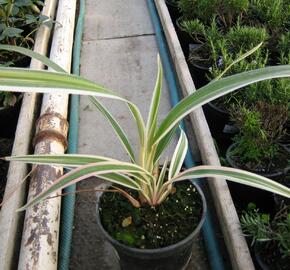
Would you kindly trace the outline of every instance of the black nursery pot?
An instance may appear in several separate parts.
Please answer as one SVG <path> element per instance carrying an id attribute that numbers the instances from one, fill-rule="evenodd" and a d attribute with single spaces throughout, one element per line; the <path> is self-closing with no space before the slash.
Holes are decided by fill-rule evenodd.
<path id="1" fill-rule="evenodd" d="M 283 257 L 279 250 L 279 246 L 273 246 L 271 249 L 267 248 L 266 243 L 268 242 L 262 243 L 264 242 L 257 242 L 254 247 L 254 257 L 256 265 L 256 269 L 259 270 L 288 270 L 289 268 L 290 261 L 289 257 Z"/>
<path id="2" fill-rule="evenodd" d="M 216 106 L 211 102 L 210 102 L 203 106 L 203 107 L 207 121 L 209 125 L 211 132 L 212 136 L 214 137 L 217 142 L 219 149 L 222 154 L 225 153 L 228 148 L 232 143 L 234 135 L 238 133 L 238 129 L 230 120 L 230 116 L 228 112 Z"/>
<path id="3" fill-rule="evenodd" d="M 177 19 L 177 18 L 181 16 L 181 14 L 178 8 L 178 5 L 176 1 L 170 0 L 166 0 L 165 2 L 167 6 L 169 12 L 173 22 L 174 21 Z"/>
<path id="4" fill-rule="evenodd" d="M 209 73 L 209 67 L 207 66 L 200 65 L 192 61 L 190 62 L 189 60 L 189 65 L 188 63 L 190 73 L 194 81 L 195 85 L 196 88 L 198 89 L 202 87 L 208 83 L 209 81 L 207 77 L 207 76 Z M 190 48 L 196 44 L 190 44 L 189 47 Z"/>
<path id="5" fill-rule="evenodd" d="M 5 138 L 10 138 L 14 137 L 16 128 L 17 126 L 18 118 L 21 106 L 22 100 L 22 96 L 18 96 L 17 99 L 18 99 L 15 105 L 14 106 L 4 107 L 0 107 L 0 122 L 1 126 L 0 131 L 0 137 Z"/>
<path id="6" fill-rule="evenodd" d="M 188 33 L 183 30 L 180 24 L 183 18 L 181 17 L 179 17 L 176 21 L 175 19 L 176 31 L 177 35 L 183 52 L 186 59 L 188 58 L 189 54 L 189 48 L 191 42 L 192 44 L 192 39 Z"/>
<path id="7" fill-rule="evenodd" d="M 207 208 L 204 194 L 199 187 L 194 184 L 201 197 L 202 205 L 203 209 L 202 214 L 200 221 L 198 225 L 191 234 L 181 241 L 175 244 L 166 247 L 155 249 L 141 249 L 129 247 L 121 243 L 115 239 L 111 237 L 103 227 L 101 223 L 99 212 L 99 198 L 97 202 L 97 223 L 99 230 L 104 238 L 112 245 L 117 252 L 119 259 L 120 265 L 122 270 L 178 270 L 185 269 L 190 260 L 192 252 L 192 246 L 196 238 L 199 234 L 205 219 L 206 209 Z"/>
<path id="8" fill-rule="evenodd" d="M 258 244 L 256 244 L 254 248 L 254 257 L 257 264 L 258 269 L 265 270 L 270 270 L 269 266 L 267 265 L 263 259 L 263 258 L 260 252 L 262 247 L 262 245 Z"/>
<path id="9" fill-rule="evenodd" d="M 255 203 L 258 209 L 259 209 L 263 212 L 270 213 L 274 213 L 275 207 L 274 208 L 275 203 L 273 195 L 271 192 L 261 190 L 257 188 L 251 187 L 241 184 L 230 182 L 228 184 L 231 194 L 236 205 L 241 209 L 246 209 L 249 203 Z M 235 160 L 231 157 L 231 153 L 235 147 L 236 143 L 233 143 L 228 149 L 226 153 L 226 158 L 231 167 L 241 169 Z M 283 170 L 271 173 L 262 173 L 253 171 L 253 172 L 273 180 L 277 180 L 284 176 L 284 172 Z"/>
<path id="10" fill-rule="evenodd" d="M 205 85 L 209 82 L 208 76 L 210 72 L 210 67 L 212 66 L 208 63 L 200 63 L 192 59 L 188 61 L 189 70 L 194 81 L 195 85 L 197 89 Z M 189 45 L 189 55 L 190 55 L 194 54 L 199 55 L 202 57 L 201 53 L 199 50 L 205 45 L 201 44 L 192 43 L 190 44 Z"/>

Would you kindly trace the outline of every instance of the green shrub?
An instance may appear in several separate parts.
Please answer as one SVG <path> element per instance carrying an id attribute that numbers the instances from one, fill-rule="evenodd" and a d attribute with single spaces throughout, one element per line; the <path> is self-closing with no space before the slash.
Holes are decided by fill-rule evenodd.
<path id="1" fill-rule="evenodd" d="M 27 48 L 32 48 L 34 41 L 34 34 L 42 23 L 51 24 L 51 20 L 47 17 L 40 14 L 40 10 L 43 5 L 43 1 L 35 0 L 2 0 L 0 3 L 0 13 L 1 17 L 0 26 L 0 44 L 16 45 Z M 17 61 L 15 53 L 11 58 L 11 53 L 5 53 L 1 52 L 0 59 L 0 63 L 6 63 L 8 60 Z"/>
<path id="2" fill-rule="evenodd" d="M 237 19 L 238 18 L 242 18 L 244 13 L 247 12 L 249 5 L 249 1 L 247 0 L 220 0 L 217 6 L 217 13 L 224 26 L 227 28 L 231 27 Z"/>
<path id="3" fill-rule="evenodd" d="M 265 28 L 260 28 L 248 26 L 242 26 L 238 23 L 235 27 L 230 28 L 229 32 L 225 35 L 227 49 L 232 53 L 236 53 L 249 51 L 252 48 L 256 46 L 260 43 L 263 42 L 265 47 L 265 41 L 266 43 L 269 38 L 269 36 Z"/>
<path id="4" fill-rule="evenodd" d="M 286 258 L 290 258 L 290 210 L 289 206 L 283 206 L 277 213 L 274 218 L 271 218 L 269 214 L 261 213 L 256 208 L 254 204 L 250 204 L 247 211 L 244 211 L 240 219 L 243 232 L 248 236 L 252 237 L 252 244 L 263 241 L 265 245 L 269 244 L 274 243 L 276 247 L 280 250 L 282 257 Z"/>
<path id="5" fill-rule="evenodd" d="M 282 64 L 289 64 L 290 62 L 290 32 L 288 32 L 286 33 L 281 35 L 278 44 L 278 55 L 279 63 Z"/>
<path id="6" fill-rule="evenodd" d="M 272 32 L 280 31 L 283 28 L 289 26 L 290 4 L 288 0 L 251 0 L 250 7 L 250 12 L 249 16 L 255 21 L 256 19 L 260 23 L 267 26 Z"/>
<path id="7" fill-rule="evenodd" d="M 182 17 L 186 20 L 197 19 L 201 20 L 202 22 L 206 24 L 210 23 L 215 16 L 216 14 L 216 6 L 219 0 L 179 0 L 178 3 L 178 7 L 181 13 L 182 13 Z"/>
<path id="8" fill-rule="evenodd" d="M 235 137 L 236 146 L 233 151 L 232 154 L 237 157 L 241 163 L 245 165 L 248 169 L 255 170 L 269 171 L 272 162 L 279 152 L 279 148 L 277 142 L 285 133 L 284 126 L 288 117 L 288 107 L 258 101 L 257 103 L 250 108 L 244 104 L 240 105 L 232 105 L 231 117 L 240 131 Z"/>
<path id="9" fill-rule="evenodd" d="M 187 20 L 193 19 L 197 19 L 201 20 L 204 24 L 209 25 L 212 21 L 213 18 L 218 17 L 218 21 L 226 28 L 231 27 L 236 20 L 240 17 L 247 11 L 249 4 L 249 0 L 178 0 L 178 7 L 181 13 L 183 18 Z"/>

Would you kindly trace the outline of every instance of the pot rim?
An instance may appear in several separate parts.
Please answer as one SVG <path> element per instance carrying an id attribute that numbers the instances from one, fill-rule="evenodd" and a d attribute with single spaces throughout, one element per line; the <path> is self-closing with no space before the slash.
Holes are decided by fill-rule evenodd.
<path id="1" fill-rule="evenodd" d="M 99 192 L 101 193 L 97 200 L 96 208 L 97 214 L 97 223 L 101 232 L 106 238 L 109 242 L 124 249 L 126 249 L 137 254 L 155 254 L 157 250 L 160 253 L 164 252 L 164 253 L 175 249 L 180 247 L 188 242 L 196 236 L 201 229 L 205 220 L 206 216 L 207 209 L 207 205 L 204 193 L 197 183 L 192 180 L 188 180 L 194 185 L 198 192 L 201 198 L 202 204 L 202 212 L 200 220 L 198 224 L 195 228 L 193 232 L 188 235 L 187 237 L 180 241 L 174 244 L 170 245 L 166 247 L 151 249 L 142 249 L 138 248 L 130 247 L 122 243 L 115 239 L 110 235 L 107 232 L 104 228 L 101 222 L 99 212 L 99 200 L 102 195 L 105 192 Z"/>

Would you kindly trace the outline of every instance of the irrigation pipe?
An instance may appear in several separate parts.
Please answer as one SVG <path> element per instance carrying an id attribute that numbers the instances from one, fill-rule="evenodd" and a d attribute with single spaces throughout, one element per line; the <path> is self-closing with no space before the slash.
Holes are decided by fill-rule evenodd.
<path id="1" fill-rule="evenodd" d="M 74 215 L 75 203 L 75 195 L 76 185 L 74 184 L 64 189 L 63 193 L 71 193 L 62 198 L 61 220 L 60 235 L 59 259 L 58 270 L 65 270 L 69 269 L 70 256 L 71 250 L 71 246 L 73 230 Z M 73 58 L 72 73 L 78 75 L 80 74 L 80 63 L 81 45 L 83 33 L 83 29 L 85 10 L 85 0 L 79 0 L 79 12 L 78 19 L 75 32 L 73 52 Z M 79 110 L 79 95 L 72 95 L 70 102 L 70 117 L 69 119 L 70 125 L 68 141 L 68 153 L 77 153 L 78 139 L 78 132 Z"/>
<path id="2" fill-rule="evenodd" d="M 153 0 L 147 0 L 147 2 L 152 20 L 155 31 L 160 57 L 161 57 L 164 69 L 164 73 L 168 84 L 171 98 L 171 103 L 173 107 L 180 101 L 179 94 L 179 89 L 175 72 L 172 64 L 170 58 L 170 54 L 168 48 L 166 39 L 163 32 L 159 17 L 157 13 L 155 5 Z M 219 270 L 225 269 L 223 261 L 222 256 L 219 251 L 218 241 L 217 241 L 212 219 L 212 215 L 210 209 L 208 209 L 204 225 L 203 224 L 202 230 L 209 260 L 212 269 Z M 186 167 L 190 167 L 194 166 L 194 162 L 190 150 L 189 150 L 186 156 L 185 163 Z M 198 185 L 202 187 L 201 181 L 198 181 Z M 182 123 L 182 127 L 184 130 L 184 124 Z"/>
<path id="3" fill-rule="evenodd" d="M 61 198 L 59 197 L 51 200 L 43 201 L 36 206 L 28 209 L 26 211 L 18 268 L 20 270 L 29 269 L 38 269 L 53 270 L 57 269 L 60 216 L 60 210 Z M 67 143 L 67 133 L 68 129 L 67 116 L 68 104 L 69 98 L 67 94 L 45 94 L 42 101 L 41 114 L 36 124 L 36 134 L 34 140 L 36 154 L 60 154 L 64 153 Z M 72 47 L 73 41 L 75 20 L 76 0 L 59 0 L 58 4 L 56 22 L 53 37 L 50 53 L 50 59 L 55 62 L 69 73 L 71 69 Z M 56 179 L 62 174 L 62 167 L 45 165 L 38 165 L 30 182 L 28 200 L 40 193 Z"/>

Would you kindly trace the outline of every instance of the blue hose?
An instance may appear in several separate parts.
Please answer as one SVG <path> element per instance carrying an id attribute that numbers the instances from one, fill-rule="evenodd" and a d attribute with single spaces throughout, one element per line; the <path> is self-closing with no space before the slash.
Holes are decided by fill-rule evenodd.
<path id="1" fill-rule="evenodd" d="M 154 0 L 147 0 L 148 7 L 150 12 L 156 36 L 157 43 L 159 48 L 159 53 L 162 60 L 164 71 L 165 76 L 169 87 L 171 102 L 172 106 L 174 106 L 180 101 L 179 92 L 180 87 L 179 87 L 174 69 L 171 60 L 170 55 L 165 36 L 164 35 L 158 14 L 155 7 Z M 202 230 L 205 244 L 211 268 L 215 270 L 220 270 L 225 269 L 224 262 L 223 264 L 222 256 L 219 251 L 218 241 L 217 241 L 212 219 L 212 215 L 210 209 L 208 209 L 204 225 L 203 224 Z M 185 159 L 185 163 L 186 167 L 191 167 L 195 166 L 191 151 L 189 150 L 187 154 Z M 201 180 L 197 182 L 198 184 L 202 189 L 204 185 Z M 184 130 L 184 124 L 182 121 L 181 126 Z"/>
<path id="2" fill-rule="evenodd" d="M 74 184 L 64 189 L 64 193 L 70 193 L 62 198 L 61 220 L 60 235 L 59 259 L 58 268 L 60 270 L 68 270 L 69 268 L 71 246 L 72 238 L 74 217 L 75 201 L 75 195 L 76 185 Z M 70 116 L 69 121 L 70 125 L 68 141 L 68 153 L 77 153 L 78 139 L 79 106 L 79 95 L 72 95 L 70 102 Z M 85 11 L 85 0 L 80 0 L 79 13 L 78 19 L 75 32 L 73 52 L 73 60 L 72 73 L 79 75 L 80 73 L 80 60 L 81 46 L 83 31 L 83 27 Z"/>

